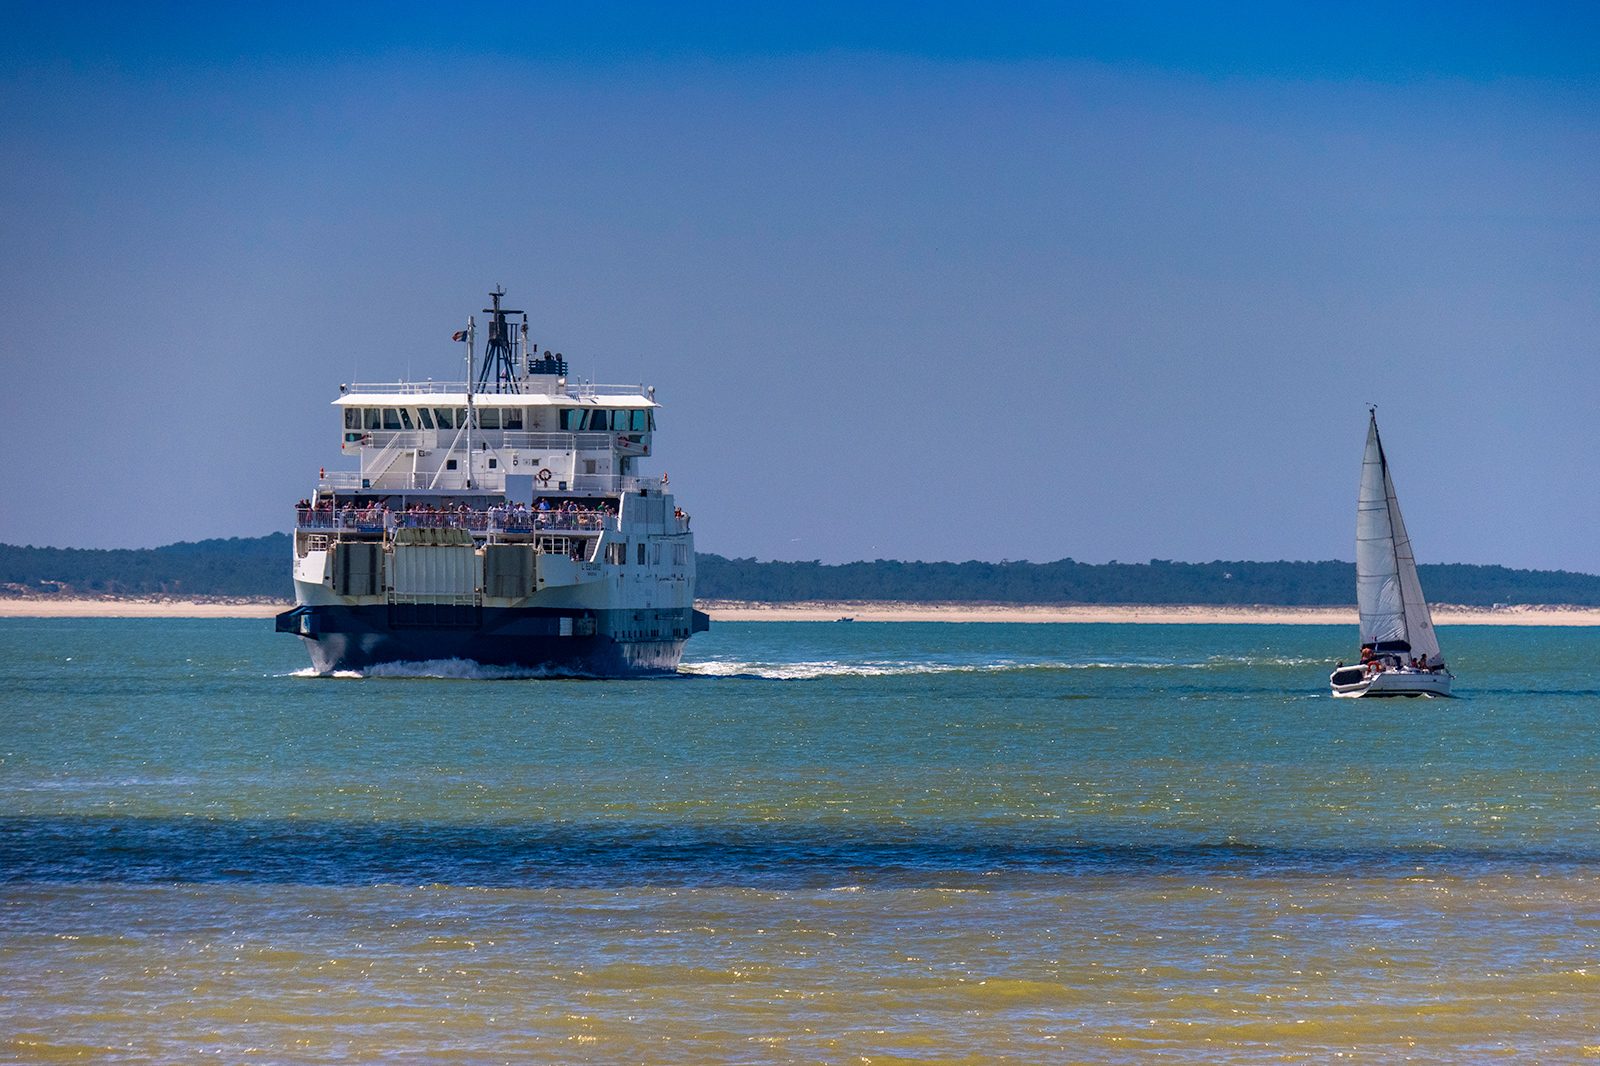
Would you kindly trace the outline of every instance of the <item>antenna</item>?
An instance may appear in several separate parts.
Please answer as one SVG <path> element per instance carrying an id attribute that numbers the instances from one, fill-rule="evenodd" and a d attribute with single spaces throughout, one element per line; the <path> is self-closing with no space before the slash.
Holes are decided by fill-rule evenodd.
<path id="1" fill-rule="evenodd" d="M 517 375 L 515 345 L 512 328 L 507 321 L 507 315 L 525 314 L 521 311 L 501 308 L 501 300 L 505 293 L 501 285 L 489 293 L 492 306 L 482 310 L 491 316 L 488 325 L 489 332 L 478 382 L 481 391 L 506 392 L 516 393 L 521 391 Z"/>

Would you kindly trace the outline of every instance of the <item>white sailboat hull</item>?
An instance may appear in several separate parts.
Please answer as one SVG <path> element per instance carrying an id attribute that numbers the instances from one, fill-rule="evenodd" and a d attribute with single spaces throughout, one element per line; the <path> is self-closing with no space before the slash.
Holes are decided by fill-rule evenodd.
<path id="1" fill-rule="evenodd" d="M 1413 697 L 1418 696 L 1447 697 L 1451 695 L 1451 675 L 1444 671 L 1391 670 L 1367 676 L 1360 667 L 1337 670 L 1329 677 L 1333 696 L 1344 698 L 1369 697 Z"/>

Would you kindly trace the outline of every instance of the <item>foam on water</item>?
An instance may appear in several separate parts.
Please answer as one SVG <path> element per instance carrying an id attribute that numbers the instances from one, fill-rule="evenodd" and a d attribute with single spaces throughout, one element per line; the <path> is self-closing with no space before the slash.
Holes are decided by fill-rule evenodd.
<path id="1" fill-rule="evenodd" d="M 678 674 L 692 677 L 765 680 L 806 680 L 845 677 L 870 677 L 1035 671 L 1204 669 L 1238 667 L 1326 665 L 1324 659 L 1288 656 L 1213 655 L 1198 661 L 1161 660 L 1150 658 L 1065 660 L 1003 658 L 986 661 L 956 661 L 933 659 L 837 659 L 782 661 L 750 659 L 711 659 L 681 663 Z M 306 678 L 361 679 L 367 678 L 449 680 L 532 680 L 588 677 L 580 672 L 553 668 L 492 666 L 465 659 L 436 659 L 380 664 L 360 670 L 338 670 L 326 675 L 309 666 L 280 676 Z"/>
<path id="2" fill-rule="evenodd" d="M 1208 658 L 1204 663 L 1196 664 L 1202 666 L 1293 666 L 1330 665 L 1330 660 L 1322 657 L 1272 656 L 1230 656 L 1216 655 Z"/>
<path id="3" fill-rule="evenodd" d="M 460 680 L 466 681 L 582 678 L 588 675 L 569 670 L 546 667 L 521 667 L 486 665 L 472 660 L 451 658 L 378 664 L 361 670 L 337 670 L 325 675 L 310 666 L 281 676 L 301 678 L 363 679 L 368 678 L 401 679 Z"/>
<path id="4" fill-rule="evenodd" d="M 680 673 L 701 677 L 782 680 L 804 680 L 841 677 L 881 677 L 930 674 L 991 672 L 1047 668 L 1049 664 L 1004 662 L 978 663 L 961 663 L 902 660 L 867 660 L 854 662 L 835 660 L 776 662 L 740 660 L 709 660 L 698 662 L 686 662 L 680 666 Z"/>
<path id="5" fill-rule="evenodd" d="M 838 660 L 779 662 L 741 660 L 710 660 L 682 663 L 679 675 L 704 677 L 779 680 L 801 680 L 842 677 L 882 677 L 960 673 L 1108 669 L 1201 669 L 1211 664 L 1140 661 L 997 661 L 970 663 L 908 660 L 864 660 L 855 662 Z M 553 668 L 492 666 L 461 658 L 379 664 L 360 670 L 338 670 L 324 675 L 310 666 L 279 675 L 283 677 L 344 680 L 351 679 L 509 680 L 583 678 L 589 675 Z"/>
<path id="6" fill-rule="evenodd" d="M 1306 658 L 1214 656 L 1203 661 L 1164 661 L 1148 659 L 1069 661 L 1001 659 L 984 662 L 962 662 L 927 660 L 825 660 L 782 662 L 730 659 L 717 659 L 682 663 L 679 673 L 703 677 L 779 680 L 805 680 L 842 677 L 885 677 L 920 675 L 1098 670 L 1203 670 L 1221 667 L 1322 665 L 1323 660 Z"/>

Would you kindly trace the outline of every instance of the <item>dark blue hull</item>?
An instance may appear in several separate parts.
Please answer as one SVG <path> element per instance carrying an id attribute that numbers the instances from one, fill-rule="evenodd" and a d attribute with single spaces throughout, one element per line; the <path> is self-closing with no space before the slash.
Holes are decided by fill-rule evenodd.
<path id="1" fill-rule="evenodd" d="M 302 637 L 317 672 L 360 671 L 386 664 L 465 659 L 482 665 L 595 677 L 628 677 L 675 673 L 686 641 L 692 634 L 709 628 L 707 616 L 691 609 L 577 611 L 542 608 L 504 608 L 425 604 L 355 606 L 333 605 L 301 606 L 276 616 L 276 629 Z"/>

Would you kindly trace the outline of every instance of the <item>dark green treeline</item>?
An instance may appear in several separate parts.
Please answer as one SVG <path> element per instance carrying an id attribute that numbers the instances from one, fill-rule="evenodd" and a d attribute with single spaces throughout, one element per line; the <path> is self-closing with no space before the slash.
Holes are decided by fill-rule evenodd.
<path id="1" fill-rule="evenodd" d="M 231 538 L 179 543 L 152 549 L 77 549 L 0 545 L 0 583 L 42 590 L 57 590 L 58 584 L 78 593 L 141 595 L 145 594 L 292 597 L 292 585 L 288 572 L 291 550 L 289 535 L 280 533 L 258 538 Z"/>
<path id="2" fill-rule="evenodd" d="M 699 598 L 787 602 L 811 600 L 924 601 L 1045 604 L 1347 605 L 1354 601 L 1354 564 L 1343 562 L 1080 563 L 1069 559 L 1046 563 L 1008 562 L 923 563 L 886 560 L 829 565 L 812 562 L 769 562 L 699 554 L 697 592 Z M 147 549 L 95 550 L 0 546 L 0 583 L 18 588 L 86 593 L 289 597 L 289 538 L 282 533 L 259 538 L 212 540 Z M 1600 576 L 1560 571 L 1511 570 L 1505 567 L 1448 564 L 1421 566 L 1421 578 L 1431 601 L 1472 605 L 1547 603 L 1600 606 Z"/>
<path id="3" fill-rule="evenodd" d="M 824 600 L 931 601 L 1015 603 L 1168 604 L 1313 606 L 1354 603 L 1355 564 L 1346 562 L 1170 562 L 1086 564 L 1067 559 L 1048 563 L 1008 562 L 923 563 L 882 560 L 835 565 L 812 562 L 781 563 L 700 555 L 696 593 L 701 597 L 771 601 Z M 1432 602 L 1487 606 L 1497 603 L 1547 603 L 1600 606 L 1600 576 L 1554 571 L 1514 570 L 1496 566 L 1445 564 L 1419 567 L 1424 588 Z"/>

